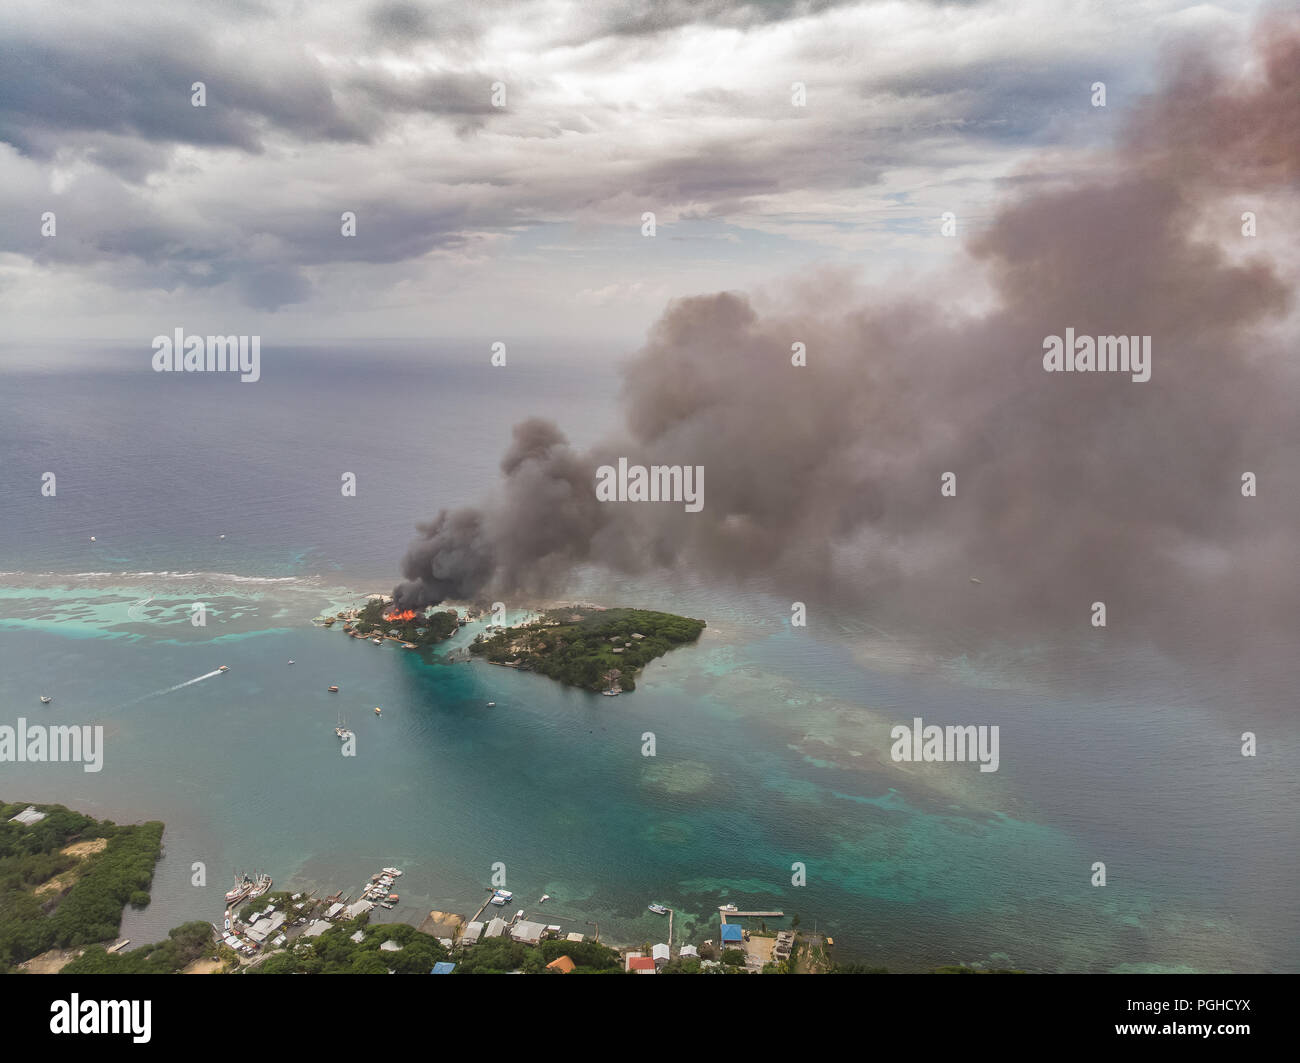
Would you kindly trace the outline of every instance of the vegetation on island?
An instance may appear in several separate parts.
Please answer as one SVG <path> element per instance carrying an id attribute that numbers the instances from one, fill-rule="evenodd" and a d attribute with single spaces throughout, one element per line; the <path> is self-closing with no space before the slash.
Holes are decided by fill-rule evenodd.
<path id="1" fill-rule="evenodd" d="M 489 974 L 506 973 L 517 970 L 527 974 L 547 973 L 547 964 L 563 956 L 568 956 L 574 963 L 573 973 L 603 974 L 621 973 L 623 969 L 621 958 L 617 951 L 595 942 L 575 942 L 555 940 L 544 941 L 535 946 L 522 944 L 505 937 L 483 939 L 460 956 L 455 974 Z"/>
<path id="2" fill-rule="evenodd" d="M 425 610 L 406 610 L 395 614 L 393 603 L 374 598 L 358 611 L 355 619 L 350 622 L 356 632 L 369 636 L 397 637 L 417 645 L 431 645 L 445 640 L 459 628 L 458 617 L 455 609 L 429 613 Z"/>
<path id="3" fill-rule="evenodd" d="M 118 826 L 109 820 L 97 821 L 60 805 L 34 805 L 46 818 L 28 826 L 12 820 L 29 805 L 0 803 L 0 969 L 8 968 L 52 948 L 65 948 L 112 940 L 118 935 L 124 906 L 147 907 L 155 864 L 161 853 L 162 822 Z M 103 846 L 79 846 L 103 838 Z"/>
<path id="4" fill-rule="evenodd" d="M 696 641 L 706 625 L 704 621 L 667 613 L 635 609 L 585 609 L 551 609 L 528 623 L 477 637 L 469 650 L 493 662 L 539 673 L 566 684 L 590 690 L 635 690 L 635 677 L 645 665 L 678 646 Z"/>
<path id="5" fill-rule="evenodd" d="M 170 931 L 166 941 L 116 953 L 109 953 L 101 946 L 91 946 L 61 969 L 60 974 L 178 974 L 193 961 L 215 953 L 211 925 L 203 920 L 184 924 Z"/>
<path id="6" fill-rule="evenodd" d="M 315 938 L 300 937 L 283 951 L 273 953 L 252 967 L 250 973 L 265 974 L 385 974 L 391 971 L 397 974 L 429 974 L 434 964 L 447 958 L 447 951 L 437 940 L 407 924 L 399 923 L 369 925 L 369 914 L 363 914 L 352 920 L 338 923 Z M 397 950 L 385 950 L 380 947 L 390 941 L 399 946 Z M 360 941 L 351 940 L 358 931 L 363 935 Z"/>

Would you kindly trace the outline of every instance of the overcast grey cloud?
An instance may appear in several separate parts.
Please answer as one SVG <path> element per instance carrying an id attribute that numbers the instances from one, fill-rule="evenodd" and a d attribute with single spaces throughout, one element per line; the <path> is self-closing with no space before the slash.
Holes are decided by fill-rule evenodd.
<path id="1" fill-rule="evenodd" d="M 231 316 L 283 336 L 415 334 L 434 310 L 457 332 L 478 332 L 503 288 L 530 273 L 556 241 L 580 249 L 517 298 L 517 318 L 538 334 L 561 334 L 575 299 L 589 310 L 588 330 L 632 345 L 673 295 L 770 282 L 776 273 L 830 265 L 868 273 L 940 264 L 949 251 L 933 237 L 939 214 L 952 209 L 969 235 L 988 223 L 1003 182 L 1042 180 L 1048 148 L 1062 173 L 1076 170 L 1150 89 L 1159 57 L 1168 46 L 1213 36 L 1223 49 L 1243 48 L 1257 5 L 1234 1 L 1206 7 L 1150 0 L 1095 16 L 1066 3 L 583 3 L 543 0 L 464 5 L 395 0 L 302 5 L 283 0 L 217 5 L 90 2 L 72 9 L 19 0 L 0 11 L 0 303 L 13 335 L 139 335 L 157 315 Z M 381 289 L 457 293 L 443 305 L 386 297 L 381 319 L 356 296 Z M 641 257 L 626 254 L 646 210 L 655 212 L 662 241 Z M 1108 82 L 1108 110 L 1088 106 L 1092 81 Z M 60 219 L 57 240 L 41 237 L 39 218 L 48 209 Z M 340 237 L 342 212 L 357 212 L 357 237 Z M 207 107 L 190 106 L 193 82 L 205 83 Z M 792 104 L 793 83 L 806 86 L 806 106 Z"/>

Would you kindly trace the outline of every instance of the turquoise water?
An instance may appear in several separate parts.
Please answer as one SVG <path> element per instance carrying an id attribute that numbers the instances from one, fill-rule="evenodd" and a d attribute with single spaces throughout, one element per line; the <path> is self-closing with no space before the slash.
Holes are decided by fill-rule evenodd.
<path id="1" fill-rule="evenodd" d="M 122 932 L 138 941 L 156 938 L 181 920 L 218 917 L 232 868 L 266 868 L 282 886 L 354 891 L 380 865 L 403 866 L 402 906 L 381 916 L 416 922 L 431 908 L 473 914 L 499 860 L 519 906 L 548 922 L 628 943 L 663 937 L 665 922 L 644 910 L 650 900 L 672 905 L 678 942 L 716 937 L 716 905 L 785 910 L 834 934 L 840 953 L 904 970 L 960 961 L 1051 970 L 1296 968 L 1295 934 L 1276 935 L 1275 882 L 1253 846 L 1262 834 L 1295 831 L 1287 811 L 1261 812 L 1260 793 L 1223 778 L 1210 825 L 1168 786 L 1214 787 L 1199 750 L 1167 747 L 1169 737 L 1119 704 L 1091 706 L 1088 727 L 1107 741 L 1070 744 L 1074 707 L 1030 694 L 956 686 L 906 672 L 866 669 L 842 643 L 813 640 L 778 621 L 760 598 L 717 599 L 702 643 L 653 663 L 635 693 L 611 700 L 485 663 L 445 663 L 444 652 L 473 636 L 471 628 L 429 653 L 367 643 L 309 625 L 310 618 L 350 593 L 305 581 L 246 583 L 142 577 L 132 586 L 105 579 L 7 589 L 0 598 L 1 690 L 8 717 L 105 725 L 105 770 L 91 775 L 74 765 L 3 765 L 2 796 L 58 802 L 123 819 L 161 817 L 169 825 L 151 907 L 128 916 Z M 971 765 L 902 766 L 887 761 L 888 725 L 916 714 L 940 722 L 960 716 L 1003 725 L 1003 771 L 981 774 Z M 1064 775 L 1058 754 L 1044 781 L 1029 767 L 1064 739 L 1083 759 L 1067 800 L 1047 793 Z M 342 758 L 333 731 L 340 710 L 358 735 L 356 758 Z M 1166 759 L 1144 780 L 1132 771 L 1158 745 Z M 189 624 L 189 604 L 200 599 L 211 609 L 206 629 Z M 1088 886 L 1093 860 L 1107 861 L 1109 885 Z M 161 694 L 224 663 L 231 671 Z M 654 732 L 657 756 L 642 757 L 643 733 Z M 793 863 L 805 863 L 807 885 L 791 885 Z M 194 863 L 205 865 L 207 886 L 193 886 Z M 1088 779 L 1097 799 L 1080 799 Z"/>

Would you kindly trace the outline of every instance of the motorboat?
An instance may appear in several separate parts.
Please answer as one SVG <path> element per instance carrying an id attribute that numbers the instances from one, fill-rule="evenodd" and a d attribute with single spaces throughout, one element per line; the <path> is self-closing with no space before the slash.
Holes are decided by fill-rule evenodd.
<path id="1" fill-rule="evenodd" d="M 668 908 L 660 904 L 649 904 L 647 909 L 654 913 L 661 915 L 668 914 L 669 910 Z"/>
<path id="2" fill-rule="evenodd" d="M 335 693 L 339 692 L 339 688 L 336 684 L 328 687 L 328 692 L 335 692 Z"/>
<path id="3" fill-rule="evenodd" d="M 53 699 L 49 696 L 41 695 L 40 700 L 42 704 L 47 704 L 51 703 Z"/>

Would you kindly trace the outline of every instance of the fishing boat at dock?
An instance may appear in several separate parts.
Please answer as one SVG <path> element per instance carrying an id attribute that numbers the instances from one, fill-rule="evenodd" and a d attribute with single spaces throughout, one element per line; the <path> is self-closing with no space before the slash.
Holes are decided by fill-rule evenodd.
<path id="1" fill-rule="evenodd" d="M 225 893 L 225 902 L 228 907 L 234 906 L 251 895 L 257 884 L 250 875 L 236 873 L 235 887 Z"/>

